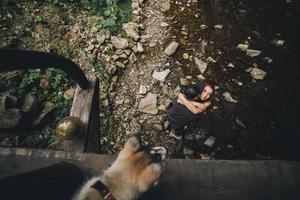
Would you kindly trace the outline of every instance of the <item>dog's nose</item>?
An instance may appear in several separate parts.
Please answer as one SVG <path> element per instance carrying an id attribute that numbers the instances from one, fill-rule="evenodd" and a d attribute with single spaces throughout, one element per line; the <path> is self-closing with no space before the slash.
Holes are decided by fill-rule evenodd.
<path id="1" fill-rule="evenodd" d="M 153 162 L 159 162 L 166 159 L 167 151 L 168 150 L 164 147 L 157 146 L 159 147 L 155 147 L 151 148 L 150 153 L 150 154 L 152 158 Z"/>

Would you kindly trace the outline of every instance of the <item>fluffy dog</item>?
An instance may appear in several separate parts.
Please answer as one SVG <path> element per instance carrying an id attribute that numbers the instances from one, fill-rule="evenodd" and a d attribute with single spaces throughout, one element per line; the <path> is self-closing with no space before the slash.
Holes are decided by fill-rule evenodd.
<path id="1" fill-rule="evenodd" d="M 107 169 L 101 177 L 95 177 L 89 180 L 82 188 L 78 194 L 74 198 L 74 200 L 114 200 L 112 199 L 121 200 L 133 200 L 138 198 L 142 193 L 146 191 L 152 186 L 157 184 L 161 175 L 164 170 L 165 163 L 163 161 L 166 156 L 166 149 L 162 147 L 156 147 L 147 150 L 146 148 L 142 146 L 140 138 L 138 135 L 133 135 L 126 143 L 123 149 L 119 154 L 117 158 L 110 168 Z"/>

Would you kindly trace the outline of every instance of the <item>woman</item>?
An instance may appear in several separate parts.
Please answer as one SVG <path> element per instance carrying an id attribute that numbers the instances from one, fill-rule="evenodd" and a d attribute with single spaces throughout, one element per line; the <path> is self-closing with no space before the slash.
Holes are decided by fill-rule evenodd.
<path id="1" fill-rule="evenodd" d="M 211 104 L 209 100 L 213 94 L 214 90 L 212 84 L 199 82 L 193 85 L 183 86 L 182 89 L 182 93 L 179 94 L 177 100 L 172 102 L 172 104 L 168 110 L 167 115 L 167 119 L 170 125 L 171 129 L 171 136 L 177 139 L 182 139 L 182 135 L 184 130 L 184 127 L 192 122 L 199 120 L 203 111 Z"/>

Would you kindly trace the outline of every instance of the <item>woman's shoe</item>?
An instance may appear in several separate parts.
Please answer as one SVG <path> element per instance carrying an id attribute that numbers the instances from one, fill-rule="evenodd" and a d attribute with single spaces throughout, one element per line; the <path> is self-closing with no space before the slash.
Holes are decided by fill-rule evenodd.
<path id="1" fill-rule="evenodd" d="M 181 140 L 182 138 L 182 136 L 181 135 L 177 135 L 174 130 L 171 130 L 170 135 L 172 137 L 178 140 Z"/>

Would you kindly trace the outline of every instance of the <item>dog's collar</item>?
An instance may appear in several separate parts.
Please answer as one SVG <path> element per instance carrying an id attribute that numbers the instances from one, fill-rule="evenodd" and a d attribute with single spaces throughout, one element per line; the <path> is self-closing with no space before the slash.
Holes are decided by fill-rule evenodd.
<path id="1" fill-rule="evenodd" d="M 99 180 L 98 181 L 94 183 L 91 187 L 95 188 L 102 196 L 104 200 L 116 200 L 114 196 L 112 194 L 108 188 L 104 183 Z"/>

